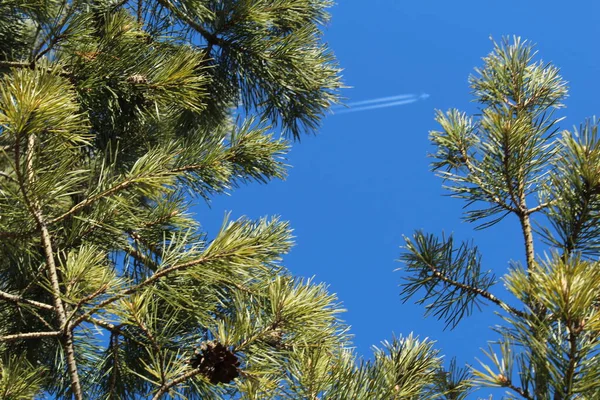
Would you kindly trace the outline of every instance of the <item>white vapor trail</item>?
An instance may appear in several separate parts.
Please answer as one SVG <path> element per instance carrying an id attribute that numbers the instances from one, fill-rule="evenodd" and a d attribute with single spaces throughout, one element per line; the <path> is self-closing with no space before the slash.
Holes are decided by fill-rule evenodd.
<path id="1" fill-rule="evenodd" d="M 390 107 L 404 105 L 414 103 L 422 98 L 414 95 L 412 98 L 406 100 L 386 102 L 384 103 L 367 106 L 360 107 L 356 108 L 344 109 L 339 111 L 335 111 L 335 114 L 344 114 L 363 111 Z M 371 104 L 369 103 L 362 103 L 365 104 Z"/>
<path id="2" fill-rule="evenodd" d="M 401 95 L 391 96 L 361 101 L 351 102 L 345 105 L 348 107 L 352 107 L 361 106 L 369 104 L 380 103 L 384 102 L 395 101 L 413 98 L 418 96 L 414 94 L 403 94 Z M 344 108 L 343 104 L 335 107 L 338 108 Z"/>

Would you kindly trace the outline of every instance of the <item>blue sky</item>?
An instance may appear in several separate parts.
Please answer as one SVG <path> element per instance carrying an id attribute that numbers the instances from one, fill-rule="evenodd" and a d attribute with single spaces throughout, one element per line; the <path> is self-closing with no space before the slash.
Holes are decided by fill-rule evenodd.
<path id="1" fill-rule="evenodd" d="M 457 108 L 472 113 L 477 109 L 469 92 L 467 77 L 492 48 L 489 36 L 499 40 L 504 35 L 518 35 L 537 44 L 540 57 L 557 65 L 569 83 L 570 95 L 561 114 L 567 117 L 560 127 L 567 129 L 600 112 L 600 57 L 597 49 L 600 38 L 600 3 L 595 1 L 454 1 L 346 0 L 332 8 L 332 20 L 325 32 L 325 38 L 339 59 L 346 84 L 353 88 L 343 91 L 348 102 L 412 93 L 428 93 L 430 97 L 410 104 L 328 116 L 318 134 L 294 145 L 288 159 L 291 166 L 287 181 L 246 186 L 213 200 L 210 209 L 202 203 L 193 210 L 209 232 L 215 234 L 225 212 L 231 210 L 233 218 L 244 215 L 254 218 L 266 215 L 279 215 L 290 222 L 295 231 L 297 245 L 285 260 L 285 265 L 295 274 L 327 282 L 348 310 L 344 317 L 351 326 L 359 352 L 369 357 L 371 346 L 396 334 L 414 333 L 437 340 L 437 346 L 447 357 L 456 356 L 460 362 L 476 363 L 475 357 L 483 358 L 480 348 L 496 337 L 488 327 L 500 322 L 488 308 L 464 320 L 454 331 L 443 331 L 444 323 L 433 318 L 423 319 L 423 307 L 399 301 L 400 272 L 395 272 L 403 236 L 421 228 L 432 233 L 453 232 L 458 239 L 474 240 L 483 253 L 483 266 L 501 276 L 511 260 L 523 260 L 523 251 L 517 219 L 511 218 L 486 231 L 473 231 L 474 226 L 461 221 L 463 202 L 445 196 L 439 179 L 430 172 L 427 153 L 433 150 L 428 141 L 428 131 L 438 128 L 433 119 L 435 109 Z M 503 288 L 499 285 L 493 290 L 502 296 Z"/>

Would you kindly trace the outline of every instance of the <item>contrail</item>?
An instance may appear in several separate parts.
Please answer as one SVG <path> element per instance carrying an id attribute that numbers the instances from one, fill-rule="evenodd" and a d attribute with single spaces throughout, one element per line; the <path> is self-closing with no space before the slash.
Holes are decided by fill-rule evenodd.
<path id="1" fill-rule="evenodd" d="M 363 111 L 377 109 L 390 107 L 404 105 L 414 103 L 418 101 L 421 98 L 416 96 L 410 99 L 401 101 L 395 101 L 379 104 L 374 105 L 355 108 L 341 110 L 339 111 L 335 111 L 335 114 L 343 114 Z"/>
<path id="2" fill-rule="evenodd" d="M 361 101 L 352 102 L 345 105 L 339 105 L 335 107 L 337 108 L 353 107 L 360 106 L 370 104 L 401 100 L 417 97 L 417 95 L 413 94 L 403 94 L 401 95 L 391 96 Z"/>

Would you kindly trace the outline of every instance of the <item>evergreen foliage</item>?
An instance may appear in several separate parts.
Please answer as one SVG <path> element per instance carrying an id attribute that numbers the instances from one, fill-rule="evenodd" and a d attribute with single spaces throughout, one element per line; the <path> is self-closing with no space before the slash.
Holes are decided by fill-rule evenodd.
<path id="1" fill-rule="evenodd" d="M 599 360 L 600 340 L 598 300 L 599 268 L 600 143 L 597 121 L 592 119 L 573 131 L 560 131 L 555 113 L 567 95 L 566 83 L 553 65 L 536 60 L 532 44 L 517 38 L 495 44 L 493 52 L 483 59 L 485 65 L 469 78 L 473 94 L 481 108 L 478 115 L 471 117 L 457 110 L 436 114 L 442 130 L 431 132 L 430 139 L 436 148 L 432 169 L 440 175 L 453 196 L 465 200 L 467 204 L 465 219 L 482 229 L 491 227 L 508 215 L 515 215 L 518 219 L 525 249 L 524 263 L 514 261 L 502 280 L 512 300 L 503 300 L 490 292 L 497 280 L 483 268 L 484 263 L 476 247 L 468 243 L 456 245 L 452 237 L 438 237 L 418 231 L 407 240 L 402 260 L 405 264 L 404 296 L 426 304 L 427 310 L 453 327 L 472 311 L 473 307 L 491 303 L 504 322 L 495 329 L 500 336 L 485 354 L 488 359 L 463 378 L 472 385 L 507 388 L 507 398 L 540 399 L 600 399 Z"/>
<path id="2" fill-rule="evenodd" d="M 225 220 L 222 229 L 210 236 L 188 212 L 191 199 L 207 199 L 250 181 L 266 182 L 285 176 L 288 141 L 276 134 L 277 129 L 294 139 L 317 128 L 322 115 L 339 99 L 340 72 L 320 33 L 331 2 L 322 0 L 6 0 L 0 3 L 0 393 L 3 398 L 112 399 L 168 398 L 327 399 L 429 398 L 457 389 L 455 375 L 442 373 L 432 342 L 408 336 L 384 344 L 371 363 L 355 360 L 346 326 L 339 319 L 340 305 L 323 285 L 292 277 L 279 262 L 293 244 L 290 226 L 277 218 Z"/>

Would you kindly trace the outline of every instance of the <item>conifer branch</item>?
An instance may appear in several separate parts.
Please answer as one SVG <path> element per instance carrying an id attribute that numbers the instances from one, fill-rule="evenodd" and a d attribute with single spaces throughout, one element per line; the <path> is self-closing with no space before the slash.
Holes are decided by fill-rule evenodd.
<path id="1" fill-rule="evenodd" d="M 142 15 L 143 9 L 143 0 L 137 0 L 137 23 L 141 25 L 143 22 L 143 13 Z"/>
<path id="2" fill-rule="evenodd" d="M 36 199 L 29 199 L 27 187 L 32 187 L 36 179 L 33 163 L 34 163 L 34 153 L 36 142 L 36 136 L 30 133 L 28 137 L 28 142 L 25 160 L 26 172 L 27 176 L 26 180 L 18 174 L 21 190 L 26 203 L 37 223 L 41 236 L 41 240 L 47 268 L 50 279 L 54 301 L 54 310 L 61 325 L 62 334 L 61 337 L 67 360 L 67 364 L 71 380 L 71 388 L 76 400 L 83 400 L 83 395 L 78 374 L 73 342 L 73 334 L 71 328 L 68 324 L 67 316 L 62 299 L 57 268 L 54 259 L 54 252 L 52 247 L 51 238 L 46 222 L 41 210 L 39 203 Z M 20 154 L 18 143 L 15 149 L 16 166 L 20 166 Z M 15 171 L 19 171 L 18 167 Z"/>
<path id="3" fill-rule="evenodd" d="M 222 46 L 227 44 L 226 41 L 211 33 L 207 30 L 200 24 L 195 21 L 190 17 L 186 14 L 178 9 L 170 0 L 158 0 L 159 5 L 160 4 L 173 13 L 176 17 L 190 26 L 190 27 L 203 36 L 203 37 L 209 44 Z"/>
<path id="4" fill-rule="evenodd" d="M 88 206 L 103 198 L 110 196 L 133 185 L 137 181 L 134 179 L 128 179 L 96 195 L 90 197 L 80 202 L 72 207 L 67 211 L 61 215 L 53 219 L 48 223 L 53 224 L 59 222 L 65 219 L 71 215 Z"/>
<path id="5" fill-rule="evenodd" d="M 8 68 L 27 69 L 34 70 L 39 66 L 35 61 L 31 62 L 13 61 L 0 61 L 0 68 Z M 72 77 L 72 74 L 64 69 L 59 67 L 46 67 L 46 72 L 55 74 L 64 78 L 68 79 Z"/>
<path id="6" fill-rule="evenodd" d="M 132 246 L 127 246 L 124 250 L 126 253 L 153 271 L 158 271 L 159 265 L 155 261 Z"/>
<path id="7" fill-rule="evenodd" d="M 515 386 L 511 381 L 503 385 L 504 386 L 512 390 L 521 396 L 523 399 L 528 400 L 534 400 L 534 398 L 530 396 L 528 392 L 519 387 Z"/>
<path id="8" fill-rule="evenodd" d="M 111 332 L 110 340 L 109 345 L 112 351 L 113 359 L 114 366 L 110 377 L 109 388 L 108 392 L 111 396 L 111 399 L 114 395 L 115 399 L 117 397 L 115 392 L 117 380 L 117 373 L 114 369 L 116 369 L 119 362 L 119 332 Z"/>
<path id="9" fill-rule="evenodd" d="M 78 6 L 78 0 L 73 0 L 71 4 L 69 5 L 67 0 L 64 0 L 61 6 L 62 10 L 64 7 L 64 15 L 56 25 L 52 27 L 52 28 L 48 34 L 33 51 L 34 57 L 32 63 L 37 61 L 46 54 L 51 51 L 61 38 L 62 34 L 61 32 L 71 17 L 73 12 Z M 43 49 L 43 48 L 45 43 L 47 48 Z"/>
<path id="10" fill-rule="evenodd" d="M 47 310 L 54 310 L 54 307 L 48 304 L 32 300 L 25 299 L 25 298 L 2 291 L 0 291 L 0 299 L 17 304 L 24 304 Z"/>
<path id="11" fill-rule="evenodd" d="M 160 373 L 161 385 L 166 385 L 166 378 L 164 368 L 164 356 L 160 345 L 153 334 L 148 328 L 144 321 L 140 319 L 136 312 L 131 314 L 133 318 L 138 327 L 139 327 L 149 340 L 153 348 L 155 355 L 157 355 L 159 359 L 159 367 Z"/>
<path id="12" fill-rule="evenodd" d="M 85 321 L 95 325 L 102 328 L 111 333 L 111 335 L 120 336 L 126 337 L 129 340 L 143 347 L 147 344 L 142 342 L 134 336 L 128 333 L 127 329 L 123 329 L 127 326 L 121 324 L 117 325 L 101 319 L 93 317 L 87 317 Z"/>
<path id="13" fill-rule="evenodd" d="M 565 398 L 570 398 L 573 394 L 573 386 L 578 360 L 578 348 L 576 328 L 572 321 L 567 321 L 570 323 L 568 327 L 568 344 L 569 342 L 568 358 L 569 360 L 567 369 L 565 374 L 564 381 Z"/>
<path id="14" fill-rule="evenodd" d="M 18 181 L 16 180 L 11 176 L 5 172 L 1 171 L 0 172 L 0 177 L 4 178 L 14 183 L 17 183 L 18 185 Z"/>
<path id="15" fill-rule="evenodd" d="M 84 304 L 88 303 L 97 297 L 105 293 L 108 288 L 108 284 L 103 284 L 105 285 L 100 286 L 96 291 L 90 294 L 79 300 L 73 309 L 70 313 L 66 320 L 69 321 L 76 315 L 79 310 Z"/>
<path id="16" fill-rule="evenodd" d="M 158 400 L 164 395 L 168 393 L 171 388 L 185 382 L 189 379 L 202 373 L 202 370 L 195 368 L 168 382 L 162 385 L 156 393 L 152 398 L 152 400 Z"/>
<path id="17" fill-rule="evenodd" d="M 506 131 L 504 134 L 502 146 L 503 155 L 502 157 L 503 175 L 508 192 L 511 200 L 516 208 L 518 214 L 521 210 L 520 209 L 521 205 L 515 192 L 515 189 L 513 185 L 512 178 L 510 174 L 509 161 L 510 163 L 510 153 L 508 139 Z"/>
<path id="18" fill-rule="evenodd" d="M 98 311 L 111 304 L 127 296 L 135 293 L 141 289 L 154 283 L 162 278 L 167 276 L 174 272 L 183 270 L 209 262 L 214 262 L 232 255 L 229 253 L 223 253 L 212 257 L 205 256 L 185 263 L 175 265 L 158 271 L 144 281 L 125 290 L 120 293 L 109 298 L 101 302 L 76 319 L 72 325 L 73 327 L 77 326 Z"/>
<path id="19" fill-rule="evenodd" d="M 116 334 L 117 333 L 121 334 L 122 332 L 122 326 L 120 325 L 116 325 L 112 323 L 93 317 L 87 317 L 86 321 L 103 328 L 111 332 Z"/>
<path id="20" fill-rule="evenodd" d="M 127 233 L 136 243 L 140 243 L 153 254 L 158 258 L 161 256 L 160 251 L 151 243 L 140 236 L 136 231 L 132 230 L 128 230 Z M 142 263 L 151 265 L 155 272 L 159 267 L 157 263 L 151 258 L 142 253 L 138 249 L 131 246 L 128 246 L 127 252 L 131 254 L 135 258 Z M 159 224 L 163 223 L 172 216 L 166 216 L 156 221 L 150 223 L 144 224 L 144 227 L 148 227 Z"/>
<path id="21" fill-rule="evenodd" d="M 128 188 L 137 183 L 137 181 L 144 177 L 134 177 L 136 178 L 127 179 L 116 185 L 102 192 L 92 196 L 78 203 L 62 214 L 49 221 L 48 224 L 51 225 L 59 222 L 76 213 L 82 209 L 93 204 L 98 201 L 106 197 L 108 197 Z M 195 165 L 191 164 L 171 169 L 166 171 L 165 174 L 176 174 L 203 169 L 207 166 L 200 164 Z M 225 161 L 232 161 L 235 156 L 231 155 L 225 158 Z M 8 236 L 12 234 L 9 232 L 0 232 L 0 238 L 3 234 Z M 24 233 L 21 235 L 25 235 L 28 233 Z"/>
<path id="22" fill-rule="evenodd" d="M 51 331 L 47 332 L 33 332 L 16 334 L 10 335 L 0 336 L 0 342 L 7 342 L 21 340 L 38 339 L 42 338 L 57 337 L 61 337 L 64 333 L 61 331 Z"/>
<path id="23" fill-rule="evenodd" d="M 508 211 L 512 212 L 516 212 L 518 210 L 501 199 L 494 193 L 491 191 L 483 184 L 478 176 L 478 172 L 476 168 L 471 161 L 469 156 L 465 148 L 462 145 L 460 148 L 460 153 L 464 160 L 464 164 L 469 172 L 471 178 L 474 178 L 478 187 L 491 199 L 497 204 L 501 207 Z"/>
<path id="24" fill-rule="evenodd" d="M 111 5 L 111 10 L 113 10 L 113 11 L 123 6 L 129 2 L 131 0 L 120 0 L 120 1 Z"/>
<path id="25" fill-rule="evenodd" d="M 48 321 L 34 309 L 28 309 L 27 311 L 33 315 L 47 328 L 52 331 L 53 330 L 55 329 Z"/>
<path id="26" fill-rule="evenodd" d="M 526 318 L 527 314 L 510 306 L 495 296 L 493 294 L 479 288 L 464 284 L 454 280 L 446 276 L 442 273 L 433 265 L 429 263 L 425 263 L 425 264 L 435 277 L 448 284 L 470 293 L 477 295 L 486 299 L 497 305 L 504 310 L 518 317 Z"/>
<path id="27" fill-rule="evenodd" d="M 270 332 L 276 329 L 281 324 L 281 320 L 276 319 L 268 325 L 263 329 L 251 336 L 247 338 L 238 345 L 234 347 L 234 352 L 242 351 L 245 347 L 254 342 L 259 340 Z"/>
<path id="28" fill-rule="evenodd" d="M 526 257 L 527 267 L 529 271 L 534 267 L 535 261 L 533 234 L 530 218 L 528 215 L 522 214 L 519 217 L 522 230 L 524 241 Z"/>
<path id="29" fill-rule="evenodd" d="M 527 212 L 526 213 L 530 215 L 551 206 L 554 202 L 555 201 L 549 201 L 540 204 L 527 210 Z"/>
<path id="30" fill-rule="evenodd" d="M 35 64 L 31 62 L 14 61 L 4 60 L 0 60 L 0 67 L 3 68 L 33 68 Z"/>

